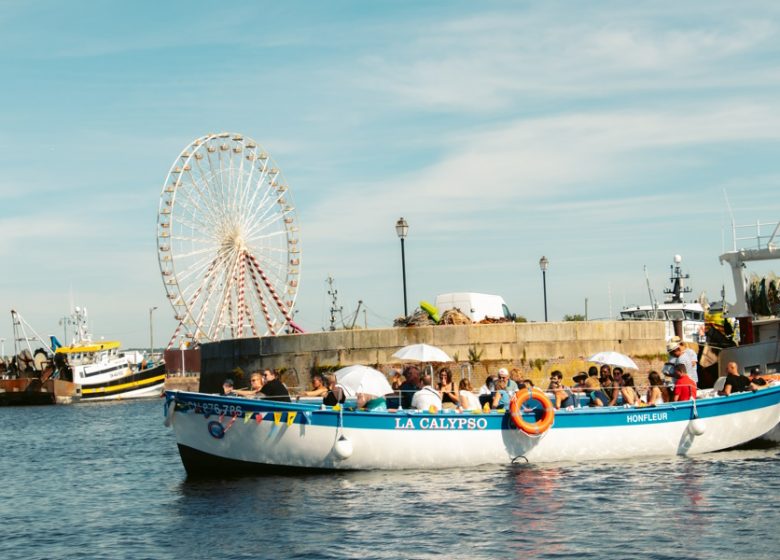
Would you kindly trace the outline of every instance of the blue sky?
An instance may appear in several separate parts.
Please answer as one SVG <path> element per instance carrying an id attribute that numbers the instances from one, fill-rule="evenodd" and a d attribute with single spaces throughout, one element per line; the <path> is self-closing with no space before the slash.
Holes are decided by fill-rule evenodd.
<path id="1" fill-rule="evenodd" d="M 168 169 L 186 144 L 208 132 L 235 131 L 256 139 L 275 159 L 289 182 L 298 211 L 303 252 L 297 321 L 311 332 L 327 326 L 326 276 L 333 275 L 346 315 L 363 299 L 369 326 L 386 326 L 403 311 L 399 242 L 393 224 L 402 215 L 411 224 L 406 246 L 409 306 L 452 290 L 502 294 L 514 311 L 536 321 L 544 318 L 539 257 L 551 260 L 547 278 L 549 319 L 582 312 L 587 297 L 590 317 L 604 318 L 626 304 L 648 303 L 643 265 L 658 296 L 665 286 L 673 254 L 682 254 L 695 295 L 704 290 L 714 300 L 724 282 L 731 300 L 730 272 L 717 261 L 730 236 L 725 190 L 738 223 L 780 221 L 780 6 L 775 2 L 310 2 L 90 2 L 68 3 L 29 0 L 0 3 L 0 162 L 0 257 L 5 265 L 0 286 L 0 334 L 8 351 L 12 336 L 9 309 L 16 308 L 41 334 L 62 333 L 58 320 L 68 314 L 71 301 L 89 308 L 94 335 L 123 339 L 126 345 L 149 345 L 148 308 L 155 305 L 155 344 L 165 344 L 176 326 L 159 274 L 155 240 L 158 201 Z"/>

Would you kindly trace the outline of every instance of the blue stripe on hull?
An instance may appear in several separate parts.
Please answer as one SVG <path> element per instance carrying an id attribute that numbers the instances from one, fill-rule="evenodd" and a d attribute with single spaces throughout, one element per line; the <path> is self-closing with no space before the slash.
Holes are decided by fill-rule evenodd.
<path id="1" fill-rule="evenodd" d="M 340 414 L 329 408 L 322 410 L 319 405 L 258 400 L 172 391 L 167 391 L 166 396 L 166 407 L 171 400 L 177 401 L 177 411 L 194 411 L 208 416 L 241 417 L 249 413 L 291 412 L 296 413 L 293 423 L 298 424 L 304 423 L 318 426 L 337 427 Z M 411 429 L 430 429 L 432 422 L 437 429 L 455 430 L 469 429 L 468 424 L 471 420 L 480 423 L 480 429 L 494 430 L 514 428 L 508 413 L 459 413 L 447 411 L 435 414 L 413 411 L 383 412 L 345 411 L 343 413 L 343 425 L 348 428 L 378 430 L 396 430 L 406 425 Z M 612 407 L 575 409 L 571 411 L 561 410 L 556 412 L 553 428 L 586 428 L 669 423 L 690 420 L 693 416 L 693 402 L 688 401 L 648 407 Z M 775 405 L 780 401 L 780 386 L 754 392 L 700 400 L 696 404 L 699 418 L 709 418 L 754 410 Z M 523 414 L 524 419 L 530 422 L 536 421 L 534 413 Z"/>

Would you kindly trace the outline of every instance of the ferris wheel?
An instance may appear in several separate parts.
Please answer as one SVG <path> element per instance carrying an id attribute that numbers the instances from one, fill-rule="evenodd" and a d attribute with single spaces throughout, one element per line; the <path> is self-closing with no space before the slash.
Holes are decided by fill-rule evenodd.
<path id="1" fill-rule="evenodd" d="M 299 282 L 301 254 L 296 213 L 289 188 L 278 167 L 266 152 L 253 140 L 240 134 L 223 132 L 199 137 L 182 151 L 172 165 L 162 190 L 159 206 L 157 228 L 158 259 L 165 289 L 179 324 L 170 341 L 169 349 L 180 335 L 196 342 L 278 334 L 288 327 L 300 331 L 292 318 Z"/>

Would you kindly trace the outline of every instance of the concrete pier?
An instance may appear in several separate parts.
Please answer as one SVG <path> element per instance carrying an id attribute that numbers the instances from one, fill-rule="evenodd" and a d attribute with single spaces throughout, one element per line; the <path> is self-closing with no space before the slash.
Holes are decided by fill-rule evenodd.
<path id="1" fill-rule="evenodd" d="M 592 322 L 510 323 L 329 331 L 314 333 L 222 341 L 203 345 L 201 349 L 201 368 L 200 391 L 218 392 L 225 377 L 231 376 L 237 367 L 247 373 L 263 367 L 295 369 L 302 380 L 308 380 L 309 372 L 315 367 L 361 364 L 376 366 L 399 363 L 391 355 L 404 345 L 424 342 L 440 347 L 458 362 L 465 362 L 477 355 L 480 362 L 504 363 L 517 366 L 563 359 L 582 359 L 598 351 L 613 350 L 632 356 L 655 356 L 665 354 L 665 323 L 653 321 L 596 321 Z"/>

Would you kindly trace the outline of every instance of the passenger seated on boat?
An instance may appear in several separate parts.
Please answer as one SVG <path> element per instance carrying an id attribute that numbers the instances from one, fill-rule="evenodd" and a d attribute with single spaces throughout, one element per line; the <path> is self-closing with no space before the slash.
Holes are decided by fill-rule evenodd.
<path id="1" fill-rule="evenodd" d="M 548 390 L 552 392 L 555 400 L 554 405 L 556 409 L 573 407 L 575 403 L 574 395 L 571 389 L 563 384 L 563 374 L 558 370 L 554 370 L 551 374 Z"/>
<path id="2" fill-rule="evenodd" d="M 583 372 L 579 372 L 573 376 L 573 380 L 575 383 L 572 387 L 572 391 L 575 393 L 587 393 L 587 383 L 586 385 L 587 377 L 587 373 Z"/>
<path id="3" fill-rule="evenodd" d="M 413 407 L 412 403 L 414 395 L 420 388 L 420 371 L 418 367 L 413 365 L 410 365 L 405 367 L 403 371 L 404 381 L 401 385 L 400 389 L 401 393 L 401 408 L 408 409 Z"/>
<path id="4" fill-rule="evenodd" d="M 369 411 L 379 412 L 388 410 L 386 398 L 383 396 L 378 396 L 365 393 L 357 393 L 357 408 Z"/>
<path id="5" fill-rule="evenodd" d="M 723 388 L 723 390 L 719 393 L 722 395 L 729 395 L 733 393 L 742 392 L 752 390 L 754 391 L 758 389 L 759 383 L 755 383 L 752 378 L 752 371 L 751 373 L 751 378 L 740 374 L 739 368 L 737 363 L 732 361 L 728 363 L 726 369 L 727 373 Z M 761 381 L 766 381 L 758 378 Z"/>
<path id="6" fill-rule="evenodd" d="M 664 380 L 657 371 L 653 370 L 648 375 L 648 381 L 649 385 L 646 397 L 646 403 L 649 405 L 657 405 L 662 404 L 671 400 L 671 396 L 668 387 L 664 384 Z"/>
<path id="7" fill-rule="evenodd" d="M 459 384 L 459 405 L 462 410 L 480 410 L 482 406 L 477 395 L 474 394 L 472 385 L 469 379 L 463 378 Z"/>
<path id="8" fill-rule="evenodd" d="M 264 384 L 261 391 L 258 393 L 258 397 L 268 400 L 287 402 L 291 401 L 288 390 L 278 378 L 278 373 L 274 370 L 267 370 L 264 371 L 263 376 Z"/>
<path id="9" fill-rule="evenodd" d="M 250 377 L 250 388 L 246 389 L 234 390 L 233 393 L 238 396 L 253 397 L 257 396 L 263 387 L 263 381 L 265 377 L 265 373 L 261 373 L 260 371 L 254 371 Z"/>
<path id="10" fill-rule="evenodd" d="M 695 400 L 697 390 L 696 385 L 693 381 L 687 374 L 686 368 L 683 363 L 679 363 L 674 366 L 673 376 L 675 380 L 674 393 L 673 399 L 675 402 L 680 401 Z"/>
<path id="11" fill-rule="evenodd" d="M 436 411 L 441 410 L 442 406 L 442 401 L 441 396 L 438 392 L 432 385 L 432 380 L 431 375 L 426 373 L 422 378 L 422 388 L 414 393 L 411 404 L 411 407 L 415 409 L 427 411 L 433 407 Z"/>
<path id="12" fill-rule="evenodd" d="M 228 378 L 223 383 L 223 394 L 226 395 L 235 395 L 234 388 L 234 383 L 232 379 Z"/>
<path id="13" fill-rule="evenodd" d="M 616 405 L 620 392 L 620 384 L 618 380 L 622 376 L 623 372 L 621 368 L 616 367 L 611 372 L 609 366 L 603 365 L 600 371 L 600 376 L 599 380 L 601 385 L 601 389 L 608 399 L 607 405 L 612 406 Z"/>
<path id="14" fill-rule="evenodd" d="M 753 367 L 749 373 L 749 377 L 751 384 L 757 388 L 764 387 L 768 384 L 766 379 L 760 376 L 760 369 L 757 367 Z"/>
<path id="15" fill-rule="evenodd" d="M 336 381 L 335 375 L 332 374 L 327 377 L 329 390 L 323 399 L 323 404 L 327 406 L 334 406 L 337 404 L 343 404 L 346 399 L 346 394 L 340 385 Z"/>
<path id="16" fill-rule="evenodd" d="M 457 392 L 455 389 L 455 385 L 452 379 L 452 374 L 450 368 L 444 367 L 438 371 L 438 380 L 437 389 L 442 396 L 443 408 L 457 408 L 459 404 Z"/>
<path id="17" fill-rule="evenodd" d="M 390 383 L 393 390 L 395 391 L 399 391 L 401 386 L 403 382 L 403 378 L 400 372 L 396 369 L 392 369 L 390 373 L 391 379 Z"/>
<path id="18" fill-rule="evenodd" d="M 635 383 L 633 377 L 630 373 L 624 373 L 621 378 L 620 385 L 620 393 L 622 397 L 623 404 L 626 405 L 635 406 L 641 402 L 637 391 L 635 387 Z"/>
<path id="19" fill-rule="evenodd" d="M 513 394 L 520 389 L 515 381 L 511 379 L 509 372 L 506 368 L 500 368 L 498 372 L 498 379 L 506 379 L 507 385 L 506 390 Z"/>
<path id="20" fill-rule="evenodd" d="M 485 380 L 484 384 L 480 388 L 477 395 L 480 402 L 481 407 L 486 404 L 489 406 L 492 399 L 492 395 L 495 388 L 495 379 L 493 375 L 488 375 Z"/>
<path id="21" fill-rule="evenodd" d="M 509 407 L 512 396 L 507 389 L 507 385 L 508 379 L 504 377 L 499 377 L 496 381 L 495 386 L 495 390 L 492 396 L 491 404 L 491 408 L 496 409 L 508 409 Z"/>
<path id="22" fill-rule="evenodd" d="M 590 367 L 588 373 L 588 378 L 584 383 L 586 387 L 586 392 L 590 400 L 590 407 L 599 407 L 604 406 L 609 403 L 609 398 L 607 396 L 601 389 L 601 385 L 598 378 L 599 372 L 595 367 Z"/>
<path id="23" fill-rule="evenodd" d="M 312 390 L 302 391 L 298 396 L 313 397 L 323 397 L 327 394 L 328 390 L 325 384 L 323 376 L 321 373 L 313 373 L 311 382 L 312 386 Z"/>

